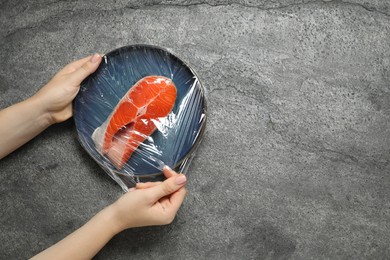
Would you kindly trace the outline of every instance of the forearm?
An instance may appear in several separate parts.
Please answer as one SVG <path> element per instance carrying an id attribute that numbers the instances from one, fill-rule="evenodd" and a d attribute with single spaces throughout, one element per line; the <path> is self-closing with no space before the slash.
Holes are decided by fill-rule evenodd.
<path id="1" fill-rule="evenodd" d="M 0 159 L 4 157 L 24 144 L 33 138 L 48 127 L 51 123 L 51 118 L 49 113 L 45 111 L 39 99 L 33 97 L 9 107 L 1 111 L 0 112 Z"/>
<path id="2" fill-rule="evenodd" d="M 43 259 L 91 259 L 115 234 L 119 232 L 115 225 L 114 214 L 112 208 L 108 207 L 99 213 L 83 226 L 59 242 L 32 258 L 36 260 Z"/>

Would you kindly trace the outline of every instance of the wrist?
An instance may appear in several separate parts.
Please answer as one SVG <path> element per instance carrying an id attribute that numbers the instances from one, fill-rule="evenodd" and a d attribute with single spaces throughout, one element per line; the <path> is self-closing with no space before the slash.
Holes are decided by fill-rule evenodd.
<path id="1" fill-rule="evenodd" d="M 41 99 L 39 95 L 35 94 L 35 95 L 26 100 L 26 102 L 30 103 L 30 107 L 36 111 L 37 115 L 36 117 L 40 124 L 41 124 L 46 127 L 50 127 L 49 126 L 54 124 L 55 122 L 49 111 L 45 105 L 44 106 L 45 102 Z"/>
<path id="2" fill-rule="evenodd" d="M 101 213 L 104 215 L 105 221 L 107 223 L 107 227 L 109 228 L 113 235 L 115 235 L 126 229 L 125 225 L 122 223 L 119 212 L 119 211 L 114 203 L 104 209 Z"/>

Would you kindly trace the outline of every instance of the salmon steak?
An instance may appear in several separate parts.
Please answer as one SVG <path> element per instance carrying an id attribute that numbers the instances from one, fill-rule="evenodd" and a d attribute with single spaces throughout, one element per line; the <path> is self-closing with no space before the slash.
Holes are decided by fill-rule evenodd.
<path id="1" fill-rule="evenodd" d="M 147 76 L 138 81 L 122 98 L 103 124 L 94 130 L 92 138 L 98 151 L 107 156 L 112 163 L 118 170 L 122 169 L 133 153 L 157 128 L 155 124 L 159 122 L 169 114 L 175 104 L 177 93 L 176 87 L 171 79 L 161 76 Z"/>

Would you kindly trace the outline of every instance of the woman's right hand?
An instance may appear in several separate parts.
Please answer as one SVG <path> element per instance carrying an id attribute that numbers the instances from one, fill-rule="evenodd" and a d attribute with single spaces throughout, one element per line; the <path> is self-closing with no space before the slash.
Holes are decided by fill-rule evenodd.
<path id="1" fill-rule="evenodd" d="M 186 182 L 186 176 L 182 174 L 178 174 L 168 167 L 164 167 L 163 173 L 167 178 L 164 182 L 144 183 L 137 184 L 136 188 L 131 189 L 108 208 L 112 211 L 115 223 L 112 223 L 118 233 L 123 230 L 129 228 L 147 226 L 162 225 L 171 224 L 187 193 L 185 186 Z"/>

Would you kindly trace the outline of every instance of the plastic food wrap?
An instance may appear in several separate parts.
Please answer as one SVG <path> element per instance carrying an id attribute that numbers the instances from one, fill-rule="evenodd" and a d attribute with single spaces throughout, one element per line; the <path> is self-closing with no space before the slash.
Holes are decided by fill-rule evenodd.
<path id="1" fill-rule="evenodd" d="M 133 186 L 137 182 L 163 180 L 162 167 L 167 165 L 179 172 L 186 172 L 196 149 L 202 138 L 205 128 L 207 110 L 204 89 L 193 71 L 181 60 L 166 50 L 157 47 L 144 45 L 135 45 L 121 48 L 104 55 L 102 62 L 97 71 L 84 81 L 74 103 L 74 117 L 80 142 L 85 149 L 102 168 L 125 190 Z"/>

